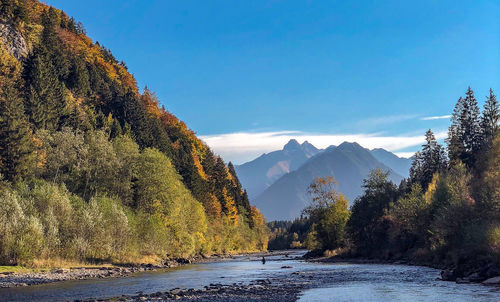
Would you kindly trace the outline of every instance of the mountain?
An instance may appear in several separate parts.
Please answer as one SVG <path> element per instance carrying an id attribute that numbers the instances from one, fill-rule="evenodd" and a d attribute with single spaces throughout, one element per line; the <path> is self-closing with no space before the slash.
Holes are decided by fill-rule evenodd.
<path id="1" fill-rule="evenodd" d="M 399 157 L 391 152 L 380 148 L 370 150 L 370 153 L 379 161 L 389 167 L 394 171 L 407 179 L 409 176 L 409 170 L 412 163 L 412 159 Z"/>
<path id="2" fill-rule="evenodd" d="M 389 177 L 393 182 L 398 183 L 403 179 L 403 177 L 381 162 L 368 150 L 355 143 L 344 142 L 337 147 L 331 146 L 324 151 L 311 158 L 295 171 L 293 171 L 283 176 L 270 186 L 254 200 L 255 205 L 260 208 L 264 216 L 269 220 L 289 220 L 298 217 L 303 209 L 309 202 L 309 197 L 307 194 L 307 187 L 312 182 L 315 177 L 334 176 L 338 183 L 337 189 L 341 192 L 352 202 L 362 191 L 362 181 L 367 177 L 371 170 L 379 168 L 390 172 Z"/>
<path id="3" fill-rule="evenodd" d="M 239 179 L 246 189 L 250 199 L 255 198 L 279 178 L 284 175 L 299 168 L 304 163 L 315 155 L 322 151 L 306 141 L 300 145 L 295 139 L 292 139 L 280 150 L 264 154 L 254 160 L 241 165 L 234 166 Z"/>

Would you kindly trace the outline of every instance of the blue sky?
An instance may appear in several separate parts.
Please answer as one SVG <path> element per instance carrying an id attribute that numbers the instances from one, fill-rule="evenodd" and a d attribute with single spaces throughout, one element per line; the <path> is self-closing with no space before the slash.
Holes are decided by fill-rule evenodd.
<path id="1" fill-rule="evenodd" d="M 140 1 L 96 0 L 76 1 L 48 0 L 48 4 L 56 6 L 83 23 L 89 36 L 112 50 L 118 60 L 124 60 L 142 88 L 146 85 L 157 94 L 162 104 L 184 121 L 225 159 L 240 163 L 266 152 L 279 148 L 290 138 L 306 139 L 319 147 L 337 144 L 344 140 L 355 140 L 369 148 L 382 147 L 406 156 L 418 149 L 426 129 L 431 128 L 443 139 L 450 119 L 427 119 L 449 115 L 456 101 L 470 84 L 482 105 L 490 87 L 500 92 L 500 1 L 236 1 Z"/>

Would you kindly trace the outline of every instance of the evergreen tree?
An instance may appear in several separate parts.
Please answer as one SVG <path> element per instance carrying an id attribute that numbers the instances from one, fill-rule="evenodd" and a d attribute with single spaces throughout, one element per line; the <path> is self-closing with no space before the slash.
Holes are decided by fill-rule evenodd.
<path id="1" fill-rule="evenodd" d="M 61 16 L 55 8 L 51 7 L 42 13 L 41 18 L 43 29 L 41 36 L 41 43 L 46 50 L 50 60 L 55 68 L 55 73 L 61 82 L 65 81 L 67 78 L 69 73 L 70 65 L 67 55 L 63 50 L 62 44 L 55 29 L 60 26 L 61 20 Z"/>
<path id="2" fill-rule="evenodd" d="M 91 91 L 90 88 L 89 74 L 86 65 L 85 61 L 81 58 L 75 57 L 70 71 L 67 83 L 69 88 L 74 92 L 75 96 L 80 97 L 85 97 L 89 96 Z"/>
<path id="3" fill-rule="evenodd" d="M 450 160 L 454 161 L 458 160 L 464 162 L 469 168 L 473 166 L 476 160 L 478 152 L 480 149 L 482 144 L 481 123 L 478 104 L 473 92 L 469 86 L 465 99 L 461 98 L 458 101 L 455 107 L 452 118 L 452 124 L 449 129 L 448 142 L 448 152 Z"/>
<path id="4" fill-rule="evenodd" d="M 25 67 L 26 93 L 26 97 L 27 111 L 33 124 L 38 129 L 56 130 L 58 126 L 65 105 L 64 98 L 64 87 L 55 75 L 56 70 L 50 59 L 50 56 L 42 44 L 28 60 Z"/>
<path id="5" fill-rule="evenodd" d="M 0 172 L 9 180 L 14 181 L 32 175 L 36 167 L 36 156 L 33 136 L 29 124 L 25 115 L 23 101 L 17 88 L 8 84 L 3 86 L 0 98 L 0 155 L 1 161 Z"/>
<path id="6" fill-rule="evenodd" d="M 423 188 L 427 188 L 428 185 L 432 180 L 434 174 L 445 170 L 447 166 L 447 161 L 444 149 L 440 144 L 438 144 L 432 131 L 429 129 L 426 133 L 426 143 L 422 147 L 422 151 L 417 153 L 410 169 L 410 178 L 412 183 L 419 183 Z"/>
<path id="7" fill-rule="evenodd" d="M 490 89 L 490 93 L 485 103 L 481 118 L 481 123 L 483 135 L 483 142 L 486 148 L 490 147 L 495 136 L 497 134 L 500 127 L 500 109 L 499 104 L 494 93 L 492 89 Z"/>
<path id="8" fill-rule="evenodd" d="M 230 175 L 232 180 L 231 193 L 234 197 L 237 206 L 241 206 L 242 207 L 246 210 L 248 215 L 250 215 L 250 205 L 249 201 L 248 196 L 243 190 L 242 186 L 237 176 L 234 166 L 230 161 L 228 164 L 228 172 Z"/>

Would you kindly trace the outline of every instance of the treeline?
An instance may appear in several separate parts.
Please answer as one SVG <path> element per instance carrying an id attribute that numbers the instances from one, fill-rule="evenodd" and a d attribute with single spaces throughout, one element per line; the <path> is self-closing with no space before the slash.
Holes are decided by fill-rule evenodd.
<path id="1" fill-rule="evenodd" d="M 314 202 L 304 213 L 312 225 L 304 242 L 309 249 L 320 251 L 335 250 L 342 255 L 368 257 L 382 259 L 404 259 L 419 262 L 462 266 L 464 270 L 491 262 L 500 263 L 500 139 L 499 126 L 500 118 L 499 105 L 491 89 L 481 113 L 473 92 L 469 87 L 464 98 L 460 98 L 455 106 L 447 140 L 447 152 L 436 140 L 431 130 L 426 132 L 426 142 L 415 156 L 410 172 L 410 178 L 402 181 L 398 186 L 389 181 L 386 172 L 375 169 L 363 183 L 364 193 L 356 199 L 349 211 L 343 194 L 336 192 L 333 179 L 317 179 L 310 187 Z"/>
<path id="2" fill-rule="evenodd" d="M 266 224 L 270 231 L 268 247 L 269 250 L 277 250 L 292 249 L 305 248 L 304 243 L 306 239 L 311 226 L 311 223 L 309 219 L 302 217 L 296 219 L 293 221 L 272 221 Z"/>
<path id="3" fill-rule="evenodd" d="M 106 259 L 121 261 L 137 261 L 143 257 L 159 258 L 266 249 L 268 230 L 258 209 L 250 206 L 247 194 L 242 188 L 231 163 L 227 165 L 217 156 L 182 122 L 162 107 L 153 92 L 146 88 L 140 94 L 135 81 L 124 63 L 117 60 L 109 50 L 88 38 L 82 25 L 61 11 L 35 1 L 2 0 L 0 6 L 0 21 L 24 43 L 14 43 L 10 40 L 0 41 L 0 203 L 0 263 L 33 263 L 37 258 Z M 27 51 L 23 55 L 19 44 L 24 44 Z"/>

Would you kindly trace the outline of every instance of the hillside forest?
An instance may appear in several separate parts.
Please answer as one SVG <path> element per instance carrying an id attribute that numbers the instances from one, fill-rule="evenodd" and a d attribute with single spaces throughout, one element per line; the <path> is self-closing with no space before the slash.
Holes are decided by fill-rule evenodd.
<path id="1" fill-rule="evenodd" d="M 0 42 L 0 265 L 38 265 L 57 259 L 65 261 L 108 261 L 128 263 L 154 262 L 169 258 L 263 250 L 267 248 L 268 230 L 258 209 L 251 206 L 231 163 L 227 164 L 217 156 L 181 121 L 163 107 L 153 92 L 146 87 L 141 92 L 124 62 L 117 60 L 109 49 L 87 37 L 83 25 L 59 10 L 34 0 L 2 0 L 0 6 L 0 30 L 9 37 Z"/>

